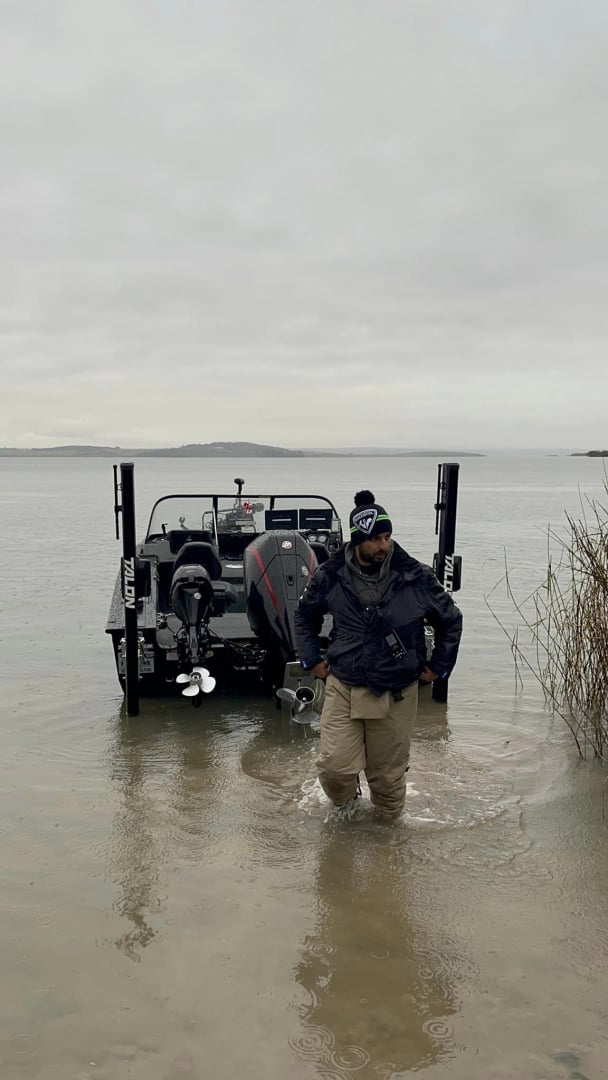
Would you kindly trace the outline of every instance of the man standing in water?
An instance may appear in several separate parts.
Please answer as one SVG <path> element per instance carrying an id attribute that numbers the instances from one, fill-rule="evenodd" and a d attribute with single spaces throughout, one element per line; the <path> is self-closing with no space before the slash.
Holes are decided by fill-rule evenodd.
<path id="1" fill-rule="evenodd" d="M 366 489 L 355 494 L 355 506 L 350 515 L 350 542 L 317 569 L 299 601 L 295 617 L 296 640 L 302 668 L 327 681 L 321 720 L 321 744 L 317 764 L 320 784 L 344 817 L 350 817 L 356 806 L 359 772 L 365 771 L 373 805 L 383 818 L 394 821 L 403 811 L 412 727 L 417 713 L 418 683 L 448 676 L 455 664 L 462 630 L 462 615 L 429 568 L 412 557 L 392 540 L 392 524 L 386 510 L 376 503 L 372 492 Z M 334 617 L 327 657 L 321 658 L 319 636 L 325 614 Z M 433 625 L 436 641 L 427 665 L 424 620 Z"/>

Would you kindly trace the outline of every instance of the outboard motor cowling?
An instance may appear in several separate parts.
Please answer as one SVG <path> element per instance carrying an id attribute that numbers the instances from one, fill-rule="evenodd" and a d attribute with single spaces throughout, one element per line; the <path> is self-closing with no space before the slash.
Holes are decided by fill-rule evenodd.
<path id="1" fill-rule="evenodd" d="M 317 566 L 317 557 L 301 533 L 289 530 L 272 530 L 263 533 L 248 545 L 244 553 L 244 577 L 248 620 L 253 631 L 267 647 L 279 649 L 285 659 L 295 655 L 295 639 L 293 627 L 293 618 L 297 603 L 310 577 Z"/>
<path id="2" fill-rule="evenodd" d="M 208 616 L 213 603 L 213 586 L 207 570 L 199 564 L 183 564 L 174 572 L 171 583 L 170 596 L 172 609 L 185 627 L 198 627 Z"/>

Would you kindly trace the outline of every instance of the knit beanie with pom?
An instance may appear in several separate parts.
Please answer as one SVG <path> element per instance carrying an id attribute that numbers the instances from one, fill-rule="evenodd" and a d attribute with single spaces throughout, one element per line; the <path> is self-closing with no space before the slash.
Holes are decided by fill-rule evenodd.
<path id="1" fill-rule="evenodd" d="M 384 508 L 375 502 L 374 494 L 369 490 L 365 489 L 356 493 L 354 497 L 355 505 L 349 516 L 351 542 L 356 545 L 384 533 L 392 533 L 392 523 L 389 516 Z"/>

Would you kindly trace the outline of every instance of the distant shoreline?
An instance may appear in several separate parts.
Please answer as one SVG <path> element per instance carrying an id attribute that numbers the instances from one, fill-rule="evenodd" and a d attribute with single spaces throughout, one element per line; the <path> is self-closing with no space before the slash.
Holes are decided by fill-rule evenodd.
<path id="1" fill-rule="evenodd" d="M 486 457 L 485 453 L 468 451 L 424 450 L 398 450 L 367 448 L 356 450 L 302 450 L 247 443 L 191 444 L 180 447 L 152 448 L 133 448 L 86 445 L 37 448 L 18 448 L 0 447 L 0 457 L 44 457 L 56 459 L 63 458 L 88 457 L 115 458 L 120 456 L 136 458 L 149 457 L 176 458 L 227 459 L 250 457 L 284 458 L 355 457 L 429 457 L 447 459 L 463 457 Z"/>

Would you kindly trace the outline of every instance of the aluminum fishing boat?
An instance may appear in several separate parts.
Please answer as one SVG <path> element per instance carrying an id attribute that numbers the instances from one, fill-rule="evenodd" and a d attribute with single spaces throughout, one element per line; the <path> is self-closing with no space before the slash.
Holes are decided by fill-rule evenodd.
<path id="1" fill-rule="evenodd" d="M 174 494 L 163 496 L 153 506 L 144 539 L 136 544 L 136 559 L 122 559 L 113 594 L 106 630 L 112 641 L 119 680 L 125 686 L 126 656 L 125 611 L 132 603 L 137 615 L 138 682 L 140 694 L 151 696 L 178 690 L 195 696 L 217 684 L 229 689 L 243 680 L 252 681 L 270 693 L 289 682 L 285 669 L 296 660 L 293 618 L 297 602 L 313 570 L 344 543 L 341 523 L 333 502 L 321 495 L 245 494 L 243 478 L 235 478 L 236 493 Z M 323 638 L 331 629 L 330 618 L 323 629 Z"/>

